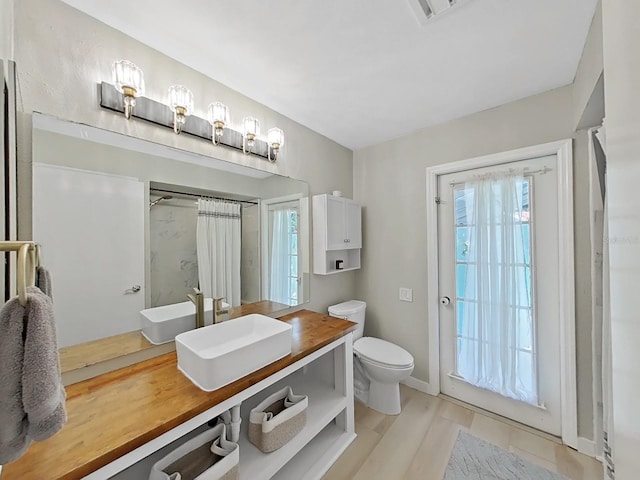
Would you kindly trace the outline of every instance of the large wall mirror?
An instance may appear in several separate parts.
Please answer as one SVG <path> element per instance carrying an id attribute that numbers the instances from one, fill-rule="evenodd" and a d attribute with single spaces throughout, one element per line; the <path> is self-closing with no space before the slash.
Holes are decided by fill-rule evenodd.
<path id="1" fill-rule="evenodd" d="M 283 309 L 309 301 L 309 187 L 304 182 L 40 114 L 33 114 L 33 240 L 41 244 L 43 265 L 51 271 L 59 347 L 68 347 L 122 334 L 138 335 L 141 309 L 184 302 L 193 289 L 212 282 L 208 296 L 221 296 L 233 308 L 268 302 L 275 308 Z"/>

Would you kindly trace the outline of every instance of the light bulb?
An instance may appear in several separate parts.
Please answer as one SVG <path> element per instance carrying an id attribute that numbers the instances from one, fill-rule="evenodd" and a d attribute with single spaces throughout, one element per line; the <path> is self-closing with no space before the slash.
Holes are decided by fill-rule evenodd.
<path id="1" fill-rule="evenodd" d="M 174 113 L 174 132 L 177 134 L 181 133 L 182 128 L 186 121 L 186 117 L 192 114 L 194 109 L 194 100 L 193 93 L 187 88 L 181 85 L 172 85 L 169 89 L 169 107 Z"/>
<path id="2" fill-rule="evenodd" d="M 143 73 L 141 69 L 131 62 L 126 60 L 121 60 L 113 63 L 112 68 L 112 75 L 114 86 L 119 92 L 123 94 L 124 110 L 125 116 L 128 120 L 131 116 L 132 110 L 136 103 L 136 97 L 144 95 L 145 86 Z"/>
<path id="3" fill-rule="evenodd" d="M 245 154 L 249 154 L 255 142 L 255 137 L 260 134 L 260 123 L 256 118 L 252 117 L 245 117 L 243 120 L 243 151 Z"/>
<path id="4" fill-rule="evenodd" d="M 220 144 L 220 139 L 224 133 L 224 127 L 230 124 L 230 116 L 228 107 L 220 102 L 216 102 L 209 105 L 209 121 L 213 129 L 212 136 L 212 140 L 215 145 Z"/>
<path id="5" fill-rule="evenodd" d="M 276 161 L 279 150 L 284 144 L 284 132 L 280 128 L 274 127 L 269 129 L 267 134 L 268 144 L 268 160 L 274 162 Z M 271 154 L 271 150 L 273 150 L 273 159 Z"/>

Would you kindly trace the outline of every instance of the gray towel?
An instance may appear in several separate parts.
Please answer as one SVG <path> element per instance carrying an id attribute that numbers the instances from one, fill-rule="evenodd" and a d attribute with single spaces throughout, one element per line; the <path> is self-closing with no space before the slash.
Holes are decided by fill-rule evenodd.
<path id="1" fill-rule="evenodd" d="M 23 334 L 24 330 L 24 317 L 25 309 L 19 303 L 18 298 L 13 298 L 6 303 L 0 311 L 0 464 L 6 464 L 19 458 L 28 448 L 30 441 L 27 437 L 27 419 L 22 403 L 22 369 L 24 350 Z"/>
<path id="2" fill-rule="evenodd" d="M 36 270 L 36 279 L 35 286 L 39 288 L 42 292 L 51 298 L 53 298 L 52 289 L 52 285 L 50 272 L 42 266 L 38 266 Z"/>
<path id="3" fill-rule="evenodd" d="M 64 424 L 67 418 L 64 406 L 65 394 L 61 379 L 52 303 L 50 298 L 35 287 L 28 287 L 27 292 L 27 305 L 23 308 L 15 298 L 9 301 L 0 312 L 0 464 L 7 463 L 20 457 L 26 450 L 31 440 L 43 440 L 57 433 Z"/>
<path id="4" fill-rule="evenodd" d="M 28 302 L 26 308 L 26 329 L 22 378 L 22 400 L 28 419 L 28 436 L 37 441 L 45 440 L 59 431 L 66 422 L 67 418 L 64 406 L 66 397 L 64 388 L 62 384 L 56 335 L 53 307 L 51 299 L 36 287 L 29 287 L 28 292 Z"/>

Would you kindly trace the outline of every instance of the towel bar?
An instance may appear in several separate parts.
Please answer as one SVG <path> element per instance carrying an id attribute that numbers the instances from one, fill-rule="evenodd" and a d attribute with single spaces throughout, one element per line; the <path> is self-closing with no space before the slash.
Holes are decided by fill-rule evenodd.
<path id="1" fill-rule="evenodd" d="M 39 245 L 32 241 L 0 241 L 0 251 L 17 251 L 17 274 L 16 279 L 19 301 L 22 306 L 25 306 L 27 301 L 27 287 L 35 285 L 35 271 L 36 267 L 39 262 Z M 29 262 L 29 267 L 27 270 L 27 259 Z"/>

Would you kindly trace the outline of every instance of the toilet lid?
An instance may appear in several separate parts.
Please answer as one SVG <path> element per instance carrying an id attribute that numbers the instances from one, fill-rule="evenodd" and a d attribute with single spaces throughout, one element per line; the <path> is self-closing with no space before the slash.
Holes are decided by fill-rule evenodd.
<path id="1" fill-rule="evenodd" d="M 414 360 L 411 354 L 397 345 L 377 338 L 369 337 L 364 337 L 353 343 L 353 348 L 357 355 L 363 358 L 378 364 L 385 365 L 396 368 L 400 368 L 409 367 L 413 365 Z"/>
<path id="2" fill-rule="evenodd" d="M 366 308 L 366 303 L 362 301 L 356 300 L 351 300 L 339 304 L 333 305 L 328 307 L 329 314 L 335 316 L 340 317 L 347 316 L 351 315 L 360 311 L 364 308 Z"/>

